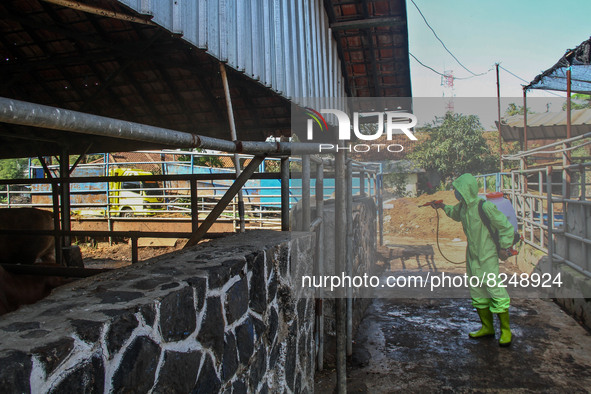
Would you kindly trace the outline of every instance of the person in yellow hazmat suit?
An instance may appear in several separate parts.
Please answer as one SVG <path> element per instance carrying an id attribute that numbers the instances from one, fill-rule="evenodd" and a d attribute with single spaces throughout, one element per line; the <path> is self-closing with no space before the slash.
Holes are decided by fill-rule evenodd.
<path id="1" fill-rule="evenodd" d="M 478 195 L 478 188 L 476 178 L 470 174 L 463 174 L 455 180 L 452 184 L 456 197 L 460 202 L 455 205 L 446 205 L 442 203 L 433 204 L 434 209 L 442 209 L 451 219 L 461 222 L 467 238 L 466 261 L 466 268 L 468 277 L 476 276 L 484 279 L 480 286 L 470 288 L 472 304 L 477 310 L 482 326 L 479 330 L 469 333 L 470 338 L 480 338 L 494 336 L 493 314 L 498 314 L 501 332 L 499 346 L 507 346 L 511 344 L 512 336 L 509 323 L 509 313 L 510 299 L 505 287 L 499 286 L 498 278 L 499 274 L 499 258 L 507 259 L 507 249 L 512 246 L 514 237 L 514 228 L 505 215 L 491 202 L 485 202 L 481 208 L 488 217 L 493 228 L 498 231 L 500 249 L 499 251 L 489 231 L 481 219 L 479 212 L 479 203 L 481 199 Z"/>

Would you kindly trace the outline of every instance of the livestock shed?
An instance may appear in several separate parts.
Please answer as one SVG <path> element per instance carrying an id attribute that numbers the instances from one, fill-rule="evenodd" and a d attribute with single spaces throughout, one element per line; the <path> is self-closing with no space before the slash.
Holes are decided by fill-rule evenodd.
<path id="1" fill-rule="evenodd" d="M 70 166 L 70 155 L 145 150 L 201 148 L 254 155 L 247 166 L 233 174 L 191 174 L 191 230 L 187 245 L 195 245 L 249 178 L 281 179 L 281 230 L 289 230 L 289 160 L 295 144 L 281 137 L 290 137 L 292 108 L 305 108 L 314 98 L 328 98 L 335 108 L 343 107 L 347 97 L 411 97 L 405 0 L 7 0 L 0 2 L 0 158 L 39 157 L 47 177 L 34 182 L 52 184 L 54 231 L 56 255 L 65 250 L 75 232 L 70 230 L 69 183 L 111 181 L 112 176 L 69 178 L 78 162 Z M 379 192 L 377 169 L 346 159 L 341 150 L 333 161 L 303 154 L 301 167 L 302 201 L 300 232 L 252 231 L 102 274 L 100 280 L 86 279 L 55 294 L 47 301 L 2 318 L 0 329 L 10 340 L 0 343 L 0 383 L 11 392 L 135 391 L 146 392 L 312 392 L 315 366 L 323 368 L 324 308 L 312 292 L 293 281 L 326 253 L 339 271 L 356 262 L 367 265 L 376 243 L 380 198 L 370 187 L 352 200 L 352 173 Z M 346 387 L 345 353 L 352 345 L 353 298 L 335 300 L 336 349 L 339 391 Z M 197 213 L 197 180 L 206 175 L 234 181 L 203 222 Z M 310 185 L 311 161 L 321 186 L 325 165 L 335 180 L 334 207 L 323 212 L 324 188 L 318 187 L 316 217 L 311 222 Z M 255 173 L 267 155 L 281 157 L 281 174 Z M 354 217 L 363 218 L 365 228 L 353 242 L 345 242 Z M 334 256 L 324 250 L 324 227 L 334 229 Z M 59 178 L 52 176 L 44 157 L 60 156 Z M 128 236 L 135 251 L 130 261 L 137 261 L 137 233 Z M 0 185 L 8 185 L 31 180 L 0 180 Z"/>

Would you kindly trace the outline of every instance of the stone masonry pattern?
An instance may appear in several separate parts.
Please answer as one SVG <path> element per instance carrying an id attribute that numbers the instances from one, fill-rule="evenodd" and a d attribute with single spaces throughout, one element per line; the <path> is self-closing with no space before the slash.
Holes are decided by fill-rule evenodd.
<path id="1" fill-rule="evenodd" d="M 38 304 L 24 307 L 0 319 L 0 386 L 5 393 L 101 393 L 105 392 L 200 393 L 237 393 L 258 392 L 313 393 L 314 356 L 314 301 L 309 290 L 295 288 L 295 275 L 306 270 L 312 259 L 313 237 L 309 234 L 266 231 L 254 231 L 221 239 L 104 274 L 76 282 L 59 289 Z"/>

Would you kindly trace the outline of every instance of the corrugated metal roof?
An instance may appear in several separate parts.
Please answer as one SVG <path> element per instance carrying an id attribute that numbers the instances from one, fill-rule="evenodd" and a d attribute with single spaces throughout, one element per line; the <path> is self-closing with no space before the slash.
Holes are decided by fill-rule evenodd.
<path id="1" fill-rule="evenodd" d="M 410 95 L 405 1 L 401 0 L 380 1 L 278 0 L 245 1 L 237 0 L 202 1 L 186 0 L 147 1 L 143 0 L 86 0 L 78 3 L 102 10 L 152 20 L 152 24 L 138 23 L 53 4 L 42 0 L 5 0 L 0 3 L 0 96 L 224 139 L 230 139 L 222 82 L 219 73 L 219 60 L 228 61 L 228 72 L 238 136 L 242 140 L 263 140 L 272 135 L 288 135 L 290 131 L 290 98 L 326 96 L 343 98 L 346 90 L 357 96 L 370 95 L 387 96 Z M 135 141 L 84 135 L 0 123 L 0 158 L 59 154 L 64 148 L 77 155 L 90 147 L 89 153 L 97 152 L 168 148 Z"/>
<path id="2" fill-rule="evenodd" d="M 405 0 L 337 0 L 329 1 L 325 0 L 327 11 L 335 36 L 339 37 L 339 41 L 345 66 L 345 78 L 351 95 L 355 97 L 411 97 L 410 69 L 409 64 L 406 4 Z"/>
<path id="3" fill-rule="evenodd" d="M 566 111 L 560 112 L 550 112 L 534 114 L 528 114 L 527 119 L 527 140 L 539 140 L 544 139 L 551 140 L 562 139 L 566 138 Z M 524 131 L 524 115 L 515 115 L 501 120 L 501 136 L 506 141 L 519 141 Z M 587 133 L 591 131 L 591 109 L 584 109 L 580 110 L 573 110 L 571 113 L 571 137 L 573 137 Z"/>

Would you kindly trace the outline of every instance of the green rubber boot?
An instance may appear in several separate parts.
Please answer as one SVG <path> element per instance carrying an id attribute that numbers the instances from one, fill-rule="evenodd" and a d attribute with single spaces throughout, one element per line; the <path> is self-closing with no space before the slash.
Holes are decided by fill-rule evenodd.
<path id="1" fill-rule="evenodd" d="M 477 309 L 478 314 L 482 323 L 482 327 L 478 330 L 469 333 L 469 337 L 473 338 L 494 337 L 495 333 L 493 325 L 493 315 L 491 311 L 487 308 Z"/>
<path id="2" fill-rule="evenodd" d="M 501 334 L 499 341 L 499 346 L 504 347 L 511 345 L 512 338 L 512 334 L 510 329 L 509 318 L 509 311 L 497 314 L 500 322 Z"/>

